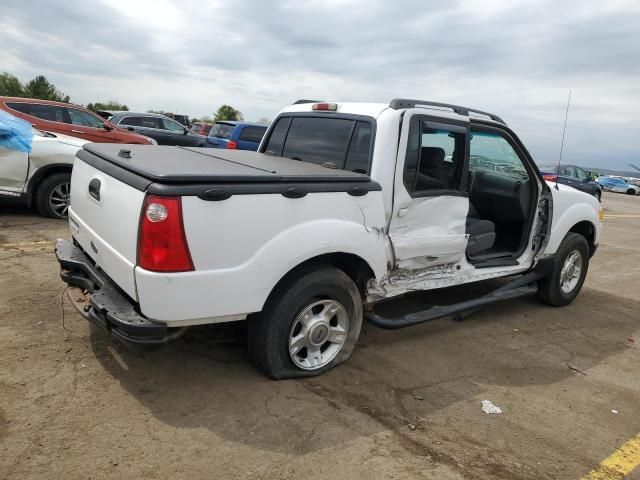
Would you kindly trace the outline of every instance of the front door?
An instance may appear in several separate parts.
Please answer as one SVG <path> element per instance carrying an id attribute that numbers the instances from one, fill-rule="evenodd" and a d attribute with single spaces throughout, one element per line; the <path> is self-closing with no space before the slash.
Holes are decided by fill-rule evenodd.
<path id="1" fill-rule="evenodd" d="M 421 109 L 406 111 L 403 123 L 398 158 L 396 166 L 394 204 L 389 227 L 389 235 L 393 246 L 396 263 L 395 268 L 400 271 L 442 270 L 455 271 L 456 265 L 464 259 L 467 245 L 466 220 L 469 209 L 469 202 L 466 190 L 468 147 L 468 123 L 428 118 Z"/>

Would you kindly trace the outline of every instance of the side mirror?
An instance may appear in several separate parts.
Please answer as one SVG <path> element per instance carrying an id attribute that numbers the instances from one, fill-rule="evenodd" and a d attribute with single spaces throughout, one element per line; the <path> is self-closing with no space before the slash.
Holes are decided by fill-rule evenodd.
<path id="1" fill-rule="evenodd" d="M 133 132 L 134 130 L 134 128 L 130 126 L 126 128 L 128 129 L 126 130 Z"/>
<path id="2" fill-rule="evenodd" d="M 114 130 L 114 127 L 109 123 L 105 122 L 103 125 L 103 127 L 106 131 L 110 131 Z"/>
<path id="3" fill-rule="evenodd" d="M 183 134 L 186 135 L 190 132 L 189 131 L 187 128 L 183 128 Z"/>

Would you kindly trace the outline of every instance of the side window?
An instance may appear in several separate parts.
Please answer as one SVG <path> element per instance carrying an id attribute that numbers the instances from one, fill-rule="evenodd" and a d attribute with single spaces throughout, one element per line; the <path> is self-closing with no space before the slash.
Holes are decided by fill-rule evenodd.
<path id="1" fill-rule="evenodd" d="M 162 121 L 164 125 L 164 129 L 166 129 L 176 133 L 184 133 L 184 126 L 179 123 L 172 120 L 166 119 L 157 119 Z M 161 127 L 156 127 L 159 128 L 163 128 Z"/>
<path id="2" fill-rule="evenodd" d="M 586 171 L 578 167 L 576 167 L 576 176 L 580 181 L 585 182 L 589 181 L 589 176 Z"/>
<path id="3" fill-rule="evenodd" d="M 140 117 L 140 124 L 139 126 L 146 128 L 160 129 L 164 129 L 164 127 L 162 123 L 162 119 L 161 119 L 157 117 Z"/>
<path id="4" fill-rule="evenodd" d="M 53 105 L 35 104 L 29 104 L 21 102 L 17 103 L 7 103 L 8 106 L 22 112 L 44 120 L 65 123 L 65 108 Z"/>
<path id="5" fill-rule="evenodd" d="M 358 121 L 354 130 L 349 147 L 345 164 L 344 169 L 350 171 L 361 173 L 368 173 L 369 167 L 369 156 L 372 133 L 370 124 L 362 121 Z"/>
<path id="6" fill-rule="evenodd" d="M 68 113 L 72 124 L 77 125 L 90 127 L 97 128 L 104 128 L 104 120 L 88 113 L 77 109 L 71 108 L 67 108 Z"/>
<path id="7" fill-rule="evenodd" d="M 31 113 L 31 105 L 27 103 L 21 102 L 7 102 L 6 105 L 10 108 L 19 112 L 30 115 Z"/>
<path id="8" fill-rule="evenodd" d="M 449 127 L 445 125 L 435 124 L 414 118 L 411 122 L 407 147 L 403 176 L 405 187 L 412 196 L 420 196 L 420 194 L 441 190 L 458 190 L 460 186 L 460 180 L 464 164 L 464 157 L 466 145 L 466 135 L 463 128 Z"/>
<path id="9" fill-rule="evenodd" d="M 132 126 L 141 126 L 141 117 L 132 117 L 128 116 L 130 117 L 124 117 L 121 121 L 120 119 L 119 125 Z"/>
<path id="10" fill-rule="evenodd" d="M 567 166 L 561 165 L 560 168 L 560 173 L 561 175 L 573 178 L 577 178 L 576 169 L 572 166 Z"/>
<path id="11" fill-rule="evenodd" d="M 522 161 L 512 146 L 502 135 L 498 133 L 478 131 L 472 131 L 470 146 L 470 163 L 469 170 L 473 172 L 480 171 L 490 171 L 510 177 L 517 177 L 523 180 L 527 180 L 529 176 Z"/>
<path id="12" fill-rule="evenodd" d="M 266 127 L 246 126 L 242 130 L 239 136 L 239 140 L 245 141 L 249 141 L 259 143 L 261 140 L 266 130 Z"/>
<path id="13" fill-rule="evenodd" d="M 278 121 L 271 133 L 268 143 L 264 152 L 271 155 L 281 156 L 283 149 L 286 137 L 291 121 L 291 117 L 281 117 Z"/>

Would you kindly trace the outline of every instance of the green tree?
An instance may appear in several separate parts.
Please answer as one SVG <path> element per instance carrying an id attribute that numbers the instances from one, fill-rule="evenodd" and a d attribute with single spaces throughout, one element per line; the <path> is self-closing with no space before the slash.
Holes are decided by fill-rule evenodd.
<path id="1" fill-rule="evenodd" d="M 39 75 L 27 83 L 24 88 L 24 95 L 28 97 L 41 99 L 65 102 L 69 102 L 70 96 L 66 95 L 56 88 L 54 84 L 50 82 L 45 76 Z"/>
<path id="2" fill-rule="evenodd" d="M 87 106 L 88 109 L 94 111 L 106 110 L 109 111 L 129 111 L 128 106 L 124 104 L 120 104 L 118 101 L 110 100 L 107 102 L 101 102 L 89 103 Z"/>
<path id="3" fill-rule="evenodd" d="M 231 106 L 226 104 L 219 107 L 214 116 L 215 121 L 223 120 L 240 121 L 244 119 L 242 113 Z"/>
<path id="4" fill-rule="evenodd" d="M 20 97 L 24 95 L 24 89 L 19 79 L 15 76 L 7 72 L 3 72 L 0 76 L 0 95 L 5 96 Z"/>

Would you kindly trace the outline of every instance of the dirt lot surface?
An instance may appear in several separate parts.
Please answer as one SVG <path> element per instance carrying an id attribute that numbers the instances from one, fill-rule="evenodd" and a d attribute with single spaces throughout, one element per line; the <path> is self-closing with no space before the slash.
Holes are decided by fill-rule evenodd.
<path id="1" fill-rule="evenodd" d="M 386 332 L 367 325 L 352 360 L 323 376 L 307 380 L 273 382 L 261 376 L 247 362 L 240 328 L 210 328 L 197 331 L 170 345 L 142 356 L 129 352 L 100 331 L 94 331 L 65 301 L 63 326 L 61 302 L 62 287 L 51 245 L 56 237 L 69 237 L 64 222 L 43 219 L 24 209 L 0 207 L 0 478 L 20 479 L 39 478 L 283 478 L 428 478 L 579 479 L 640 430 L 640 197 L 609 194 L 603 199 L 606 210 L 605 231 L 582 293 L 573 304 L 559 310 L 541 305 L 533 298 L 516 300 L 487 309 L 460 323 L 444 320 L 396 332 Z M 415 294 L 384 307 L 401 311 L 429 301 L 428 294 Z M 481 400 L 489 400 L 503 409 L 502 415 L 487 415 L 481 411 Z"/>

